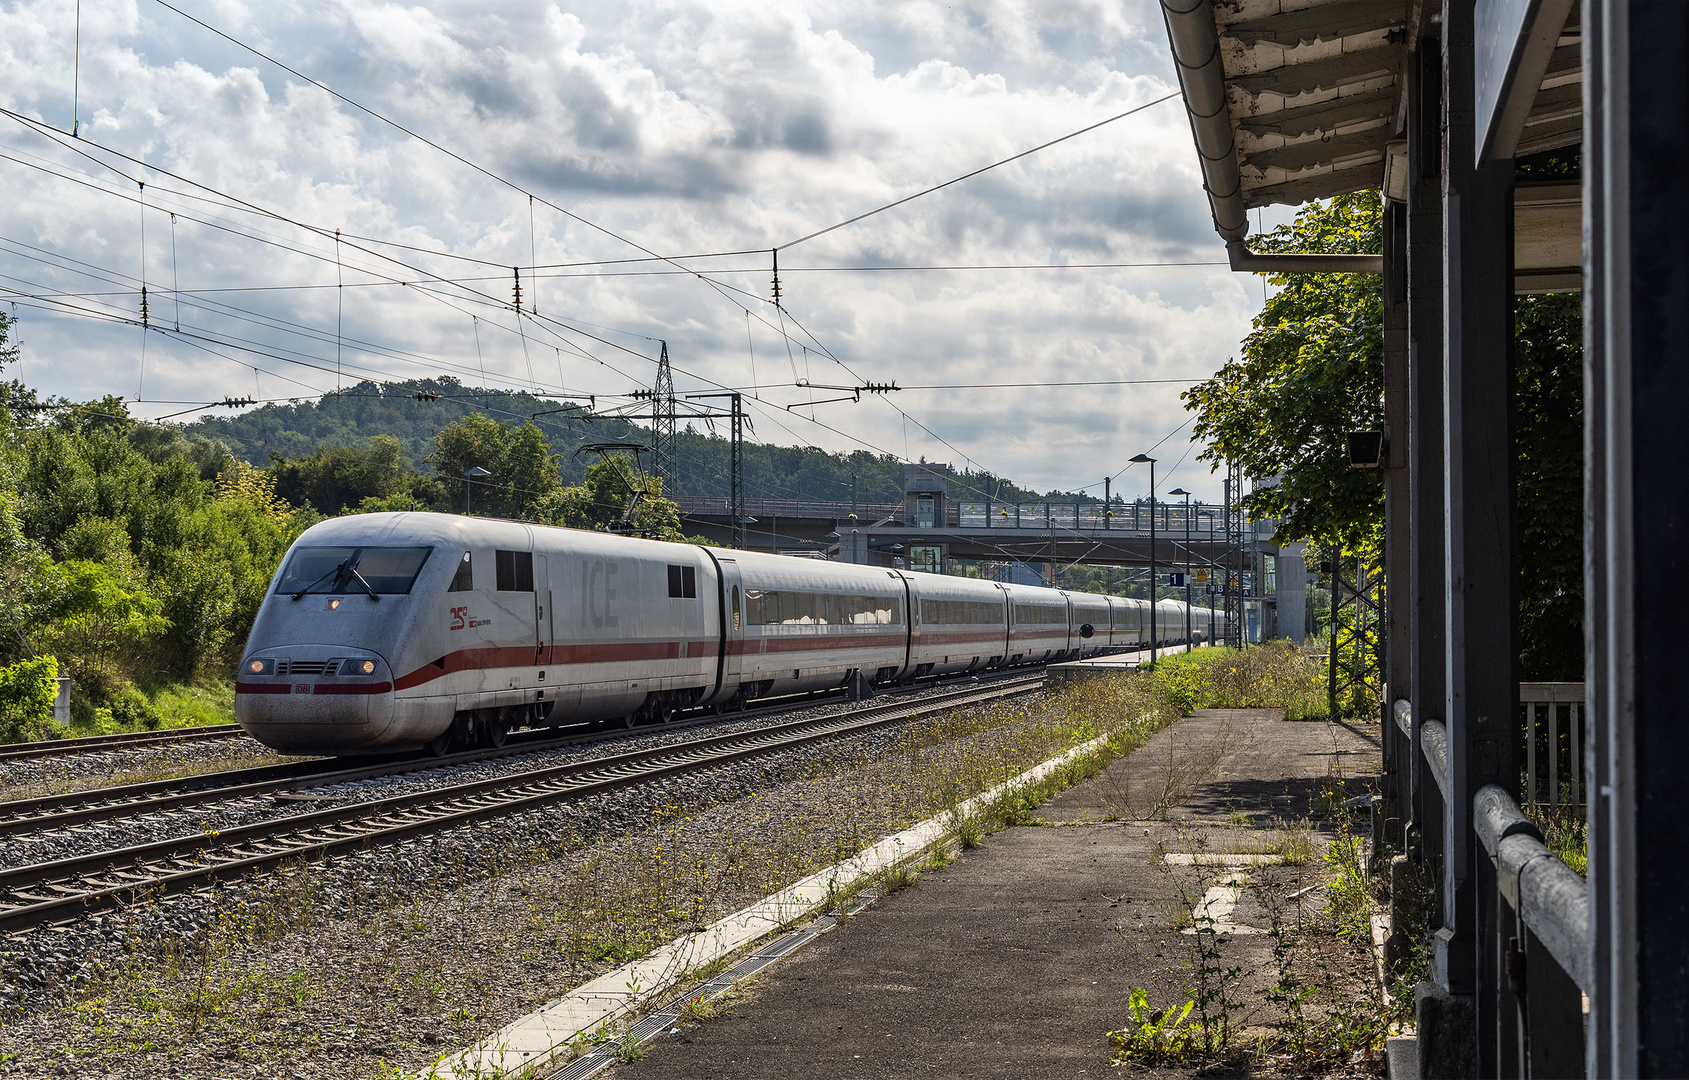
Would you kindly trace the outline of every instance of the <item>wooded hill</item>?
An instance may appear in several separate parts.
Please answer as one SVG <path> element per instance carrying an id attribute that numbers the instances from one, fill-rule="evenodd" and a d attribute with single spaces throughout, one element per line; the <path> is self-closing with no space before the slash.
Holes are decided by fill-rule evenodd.
<path id="1" fill-rule="evenodd" d="M 594 457 L 573 452 L 584 444 L 614 442 L 651 443 L 648 424 L 605 418 L 583 419 L 564 410 L 572 402 L 515 391 L 474 388 L 448 377 L 391 384 L 362 383 L 337 394 L 285 404 L 271 404 L 237 416 L 207 416 L 183 428 L 187 436 L 204 436 L 226 444 L 241 459 L 260 468 L 269 467 L 274 459 L 303 459 L 325 448 L 362 448 L 377 434 L 397 439 L 401 463 L 425 475 L 435 476 L 436 435 L 446 426 L 476 413 L 508 425 L 534 424 L 556 455 L 563 484 L 581 483 Z M 816 447 L 778 446 L 756 441 L 754 419 L 745 444 L 745 478 L 748 497 L 849 502 L 854 474 L 859 502 L 900 502 L 903 496 L 903 463 L 891 454 L 829 452 Z M 722 497 L 730 494 L 730 449 L 724 424 L 715 432 L 696 420 L 676 434 L 677 481 L 666 494 Z M 1025 502 L 1049 498 L 1093 502 L 1093 496 L 1054 491 L 1042 495 L 985 472 L 962 472 L 951 481 L 955 497 Z"/>

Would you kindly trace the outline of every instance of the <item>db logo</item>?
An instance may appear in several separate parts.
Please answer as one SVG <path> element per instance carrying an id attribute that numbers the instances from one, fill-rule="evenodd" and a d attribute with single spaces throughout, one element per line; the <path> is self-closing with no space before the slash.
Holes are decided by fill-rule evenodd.
<path id="1" fill-rule="evenodd" d="M 467 611 L 467 606 L 461 607 L 454 607 L 450 609 L 452 621 L 449 629 L 453 631 L 464 629 L 466 625 Z"/>
<path id="2" fill-rule="evenodd" d="M 311 683 L 295 683 L 292 687 L 292 693 L 296 695 L 308 695 L 312 694 L 313 688 Z"/>

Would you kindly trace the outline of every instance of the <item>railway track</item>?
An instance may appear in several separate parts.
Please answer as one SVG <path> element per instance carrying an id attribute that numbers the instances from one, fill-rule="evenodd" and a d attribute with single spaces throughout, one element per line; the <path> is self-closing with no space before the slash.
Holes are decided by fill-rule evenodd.
<path id="1" fill-rule="evenodd" d="M 204 833 L 0 871 L 0 933 L 16 933 L 42 926 L 72 922 L 83 915 L 271 870 L 285 863 L 389 845 L 471 823 L 712 768 L 738 760 L 788 750 L 845 735 L 853 735 L 958 706 L 982 703 L 1039 689 L 1042 672 L 905 703 L 892 703 L 671 745 L 303 813 L 213 833 Z"/>
<path id="2" fill-rule="evenodd" d="M 101 788 L 85 789 L 0 803 L 0 839 L 269 794 L 274 795 L 341 783 L 579 746 L 651 733 L 670 733 L 721 723 L 724 717 L 701 713 L 694 716 L 640 729 L 554 735 L 545 729 L 513 734 L 505 747 L 476 749 L 438 757 L 425 754 L 362 759 L 353 767 L 348 758 L 321 758 Z M 732 715 L 731 720 L 751 719 L 814 705 L 838 694 L 819 699 L 809 695 Z M 931 689 L 921 685 L 916 692 Z"/>
<path id="3" fill-rule="evenodd" d="M 57 756 L 74 753 L 114 749 L 123 749 L 162 744 L 215 740 L 244 735 L 238 723 L 154 731 L 144 731 L 0 745 L 0 762 Z"/>

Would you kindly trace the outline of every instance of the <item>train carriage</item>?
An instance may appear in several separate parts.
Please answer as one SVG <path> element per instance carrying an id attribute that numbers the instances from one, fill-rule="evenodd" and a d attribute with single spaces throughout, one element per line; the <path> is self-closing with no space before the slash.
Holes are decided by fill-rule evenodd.
<path id="1" fill-rule="evenodd" d="M 908 666 L 909 628 L 907 612 L 909 592 L 905 577 L 897 572 L 868 567 L 742 551 L 718 551 L 714 557 L 736 564 L 737 582 L 729 581 L 730 607 L 733 588 L 742 588 L 743 660 L 738 676 L 745 698 L 839 686 L 855 676 L 882 682 L 904 677 Z"/>
<path id="2" fill-rule="evenodd" d="M 1065 658 L 1077 636 L 1071 625 L 1069 601 L 1060 591 L 1031 586 L 1005 585 L 1011 604 L 1009 664 L 1038 663 Z"/>
<path id="3" fill-rule="evenodd" d="M 947 674 L 1001 666 L 1009 652 L 1007 592 L 995 582 L 930 574 L 908 574 L 916 618 L 911 647 L 911 660 L 914 675 Z"/>
<path id="4" fill-rule="evenodd" d="M 1074 635 L 1071 640 L 1080 657 L 1096 655 L 1110 649 L 1111 608 L 1109 598 L 1100 594 L 1076 592 L 1064 592 L 1070 606 Z"/>
<path id="5" fill-rule="evenodd" d="M 236 682 L 236 717 L 251 734 L 277 750 L 305 753 L 357 753 L 502 741 L 512 727 L 605 720 L 663 720 L 687 706 L 731 707 L 757 697 L 1061 659 L 1147 643 L 1149 604 L 1141 601 L 757 553 L 635 539 L 602 533 L 431 513 L 381 513 L 334 518 L 309 528 L 289 550 L 257 615 Z M 1184 636 L 1184 605 L 1166 600 L 1157 606 L 1158 640 L 1170 644 Z"/>

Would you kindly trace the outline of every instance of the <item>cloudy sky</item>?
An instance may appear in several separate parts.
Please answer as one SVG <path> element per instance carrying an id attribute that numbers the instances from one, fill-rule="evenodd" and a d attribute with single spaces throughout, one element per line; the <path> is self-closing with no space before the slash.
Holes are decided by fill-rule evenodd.
<path id="1" fill-rule="evenodd" d="M 867 220 L 794 244 L 817 230 L 1168 94 L 1175 88 L 1162 25 L 1152 0 L 764 3 L 708 2 L 375 4 L 351 0 L 172 0 L 225 37 L 154 0 L 81 0 L 79 50 L 76 0 L 0 3 L 0 106 L 0 137 L 0 301 L 16 300 L 24 362 L 7 373 L 48 394 L 136 398 L 135 414 L 154 418 L 226 396 L 300 399 L 361 380 L 452 374 L 472 383 L 597 394 L 602 408 L 653 380 L 658 339 L 667 340 L 680 392 L 746 387 L 757 439 L 975 464 L 1036 487 L 1091 487 L 1161 440 L 1159 480 L 1218 499 L 1219 481 L 1188 452 L 1176 381 L 1203 378 L 1233 353 L 1263 297 L 1259 278 L 1227 273 L 1203 197 L 1187 123 L 1176 99 Z M 808 406 L 838 392 L 795 385 L 897 381 L 898 394 Z M 1152 266 L 1050 269 L 864 269 L 1102 263 Z M 242 42 L 394 123 L 388 124 L 242 48 Z M 784 313 L 769 303 L 772 247 L 780 247 Z M 1148 483 L 1137 468 L 1116 481 L 1130 495 Z M 513 267 L 521 267 L 524 316 L 513 311 Z M 135 325 L 145 284 L 151 333 Z"/>

